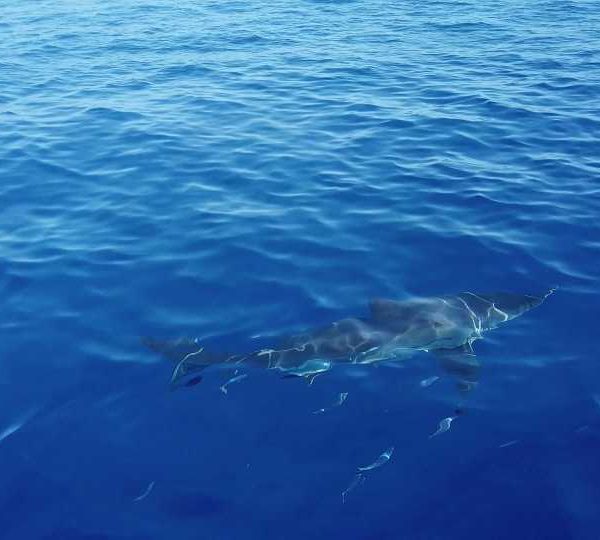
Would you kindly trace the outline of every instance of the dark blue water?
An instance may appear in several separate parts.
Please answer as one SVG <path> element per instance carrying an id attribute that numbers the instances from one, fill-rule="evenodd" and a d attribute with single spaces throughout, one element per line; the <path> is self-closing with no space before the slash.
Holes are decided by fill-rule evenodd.
<path id="1" fill-rule="evenodd" d="M 592 0 L 368 1 L 285 0 L 193 1 L 1 1 L 0 19 L 0 539 L 9 540 L 306 539 L 600 539 L 600 367 L 597 338 L 600 319 L 600 5 Z M 384 365 L 331 371 L 310 385 L 257 370 L 222 394 L 223 373 L 209 370 L 200 385 L 173 393 L 167 389 L 172 366 L 141 345 L 140 336 L 197 338 L 208 346 L 251 351 L 273 338 L 364 313 L 369 299 L 436 295 L 467 290 L 500 290 L 539 293 L 557 284 L 561 288 L 539 307 L 474 344 L 482 365 L 481 380 L 447 433 L 428 438 L 459 400 L 454 383 L 425 352 L 395 368 Z M 391 459 L 341 500 L 358 467 L 372 462 L 389 446 L 396 447 Z M 317 416 L 312 412 L 335 402 L 340 392 L 349 392 L 344 404 Z M 419 382 L 434 375 L 442 378 L 426 389 Z"/>

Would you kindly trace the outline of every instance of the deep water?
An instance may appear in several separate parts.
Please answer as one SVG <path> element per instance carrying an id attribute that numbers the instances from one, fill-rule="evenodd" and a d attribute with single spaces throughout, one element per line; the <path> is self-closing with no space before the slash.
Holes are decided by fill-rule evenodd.
<path id="1" fill-rule="evenodd" d="M 326 539 L 378 540 L 551 539 L 597 540 L 600 536 L 600 225 L 600 4 L 593 0 L 337 1 L 315 0 L 81 0 L 0 1 L 0 536 L 1 540 Z M 482 368 L 479 385 L 464 400 L 464 410 L 448 432 L 429 438 L 461 398 L 453 381 L 426 352 L 402 364 L 333 370 L 309 384 L 258 370 L 220 392 L 225 374 L 209 369 L 196 387 L 169 392 L 172 365 L 143 346 L 139 338 L 196 338 L 208 347 L 251 351 L 283 335 L 365 313 L 369 299 L 497 290 L 538 294 L 560 286 L 542 305 L 474 343 Z M 394 455 L 341 500 L 358 467 L 370 464 L 390 445 Z M 344 404 L 318 415 L 312 412 L 335 403 L 341 392 L 349 392 Z M 419 382 L 435 375 L 441 379 L 425 388 Z"/>

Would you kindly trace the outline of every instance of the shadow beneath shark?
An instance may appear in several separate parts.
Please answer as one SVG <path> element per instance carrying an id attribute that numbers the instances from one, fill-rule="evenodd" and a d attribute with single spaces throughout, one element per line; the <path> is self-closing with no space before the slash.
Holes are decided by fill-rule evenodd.
<path id="1" fill-rule="evenodd" d="M 284 339 L 276 347 L 238 354 L 231 354 L 205 351 L 197 340 L 163 341 L 144 339 L 145 345 L 176 363 L 171 380 L 172 388 L 195 385 L 202 380 L 201 371 L 211 366 L 226 366 L 236 369 L 245 366 L 252 366 L 281 372 L 284 377 L 304 377 L 310 382 L 318 375 L 327 371 L 339 364 L 365 364 L 387 361 L 401 361 L 420 351 L 429 352 L 438 358 L 444 370 L 456 378 L 459 390 L 463 393 L 470 391 L 478 382 L 480 365 L 473 349 L 473 342 L 482 338 L 484 333 L 540 305 L 555 289 L 539 296 L 503 292 L 487 293 L 465 292 L 453 295 L 405 300 L 376 299 L 370 302 L 369 317 L 343 319 L 322 328 Z"/>

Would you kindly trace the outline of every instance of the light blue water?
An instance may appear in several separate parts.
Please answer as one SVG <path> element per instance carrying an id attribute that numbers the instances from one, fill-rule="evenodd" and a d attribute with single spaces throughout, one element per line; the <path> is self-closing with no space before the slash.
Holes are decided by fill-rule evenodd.
<path id="1" fill-rule="evenodd" d="M 388 539 L 597 539 L 600 535 L 600 425 L 598 345 L 600 278 L 600 5 L 593 1 L 305 1 L 0 1 L 0 539 L 280 539 L 313 538 Z M 364 313 L 369 298 L 445 294 L 469 289 L 540 293 L 554 284 L 561 287 L 545 304 L 475 344 L 483 368 L 480 383 L 448 433 L 428 439 L 458 400 L 454 384 L 425 353 L 398 369 L 384 366 L 329 373 L 310 386 L 258 372 L 220 392 L 222 375 L 210 372 L 197 388 L 168 392 L 171 366 L 140 345 L 139 337 L 196 337 L 209 346 L 250 351 L 276 337 Z M 393 457 L 341 501 L 357 467 L 370 463 L 393 444 Z M 349 392 L 343 405 L 319 416 L 311 413 L 336 401 L 340 392 Z M 426 389 L 418 382 L 433 375 L 442 379 Z"/>

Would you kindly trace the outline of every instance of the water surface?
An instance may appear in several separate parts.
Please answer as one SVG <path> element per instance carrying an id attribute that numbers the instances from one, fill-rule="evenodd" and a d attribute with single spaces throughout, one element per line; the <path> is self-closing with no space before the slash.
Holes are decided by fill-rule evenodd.
<path id="1" fill-rule="evenodd" d="M 307 1 L 1 1 L 0 14 L 0 535 L 4 539 L 159 540 L 169 538 L 256 539 L 344 538 L 361 539 L 597 539 L 600 534 L 600 425 L 598 348 L 600 231 L 600 151 L 600 6 L 594 1 Z M 139 337 L 196 337 L 213 347 L 252 350 L 278 336 L 364 313 L 369 298 L 445 294 L 469 289 L 539 293 L 554 285 L 561 287 L 544 305 L 476 344 L 483 366 L 481 382 L 448 432 L 429 438 L 457 401 L 456 387 L 424 353 L 400 369 L 382 366 L 330 373 L 310 385 L 257 372 L 221 392 L 222 375 L 211 373 L 196 387 L 169 393 L 170 366 L 141 346 Z M 392 447 L 393 456 L 341 500 L 355 473 Z M 348 392 L 343 405 L 314 415 Z M 442 379 L 426 387 L 419 383 L 436 375 Z"/>

